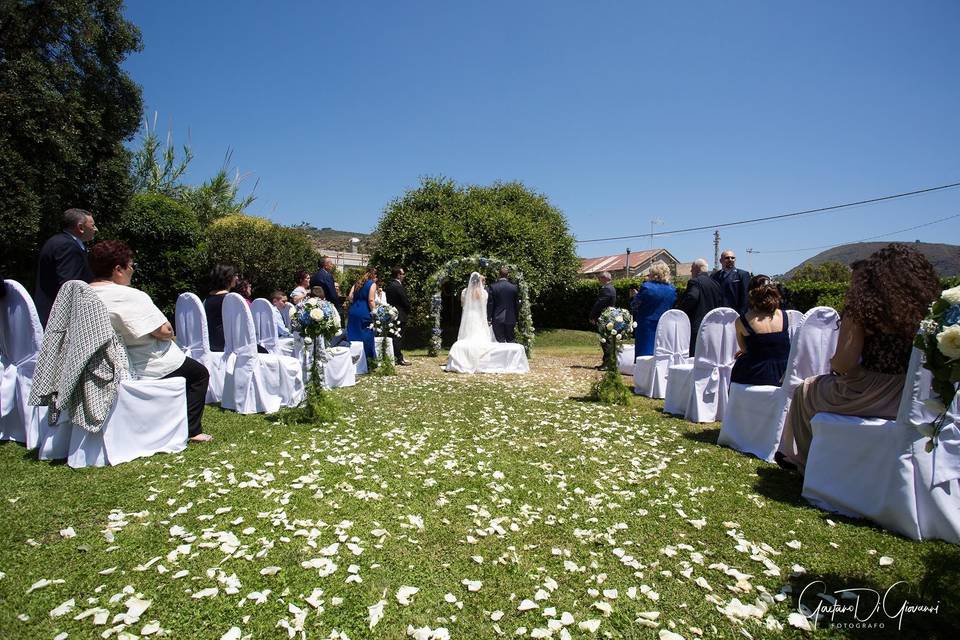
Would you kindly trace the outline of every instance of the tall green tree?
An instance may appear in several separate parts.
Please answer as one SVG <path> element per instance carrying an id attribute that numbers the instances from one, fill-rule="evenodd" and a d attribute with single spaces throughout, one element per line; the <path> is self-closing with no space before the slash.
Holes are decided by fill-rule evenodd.
<path id="1" fill-rule="evenodd" d="M 575 278 L 578 262 L 565 217 L 544 195 L 533 192 L 518 182 L 496 183 L 490 186 L 460 186 L 445 178 L 425 178 L 420 185 L 389 204 L 381 218 L 374 234 L 377 244 L 372 260 L 379 268 L 386 269 L 395 264 L 403 265 L 407 272 L 406 285 L 415 309 L 413 322 L 425 321 L 431 291 L 426 290 L 426 280 L 451 258 L 477 254 L 499 258 L 516 266 L 522 271 L 533 298 L 550 289 L 562 286 Z"/>
<path id="2" fill-rule="evenodd" d="M 122 16 L 122 0 L 0 0 L 0 123 L 0 222 L 7 231 L 0 239 L 0 270 L 24 281 L 30 288 L 36 253 L 44 238 L 57 230 L 60 213 L 68 207 L 83 207 L 94 212 L 98 224 L 114 221 L 130 199 L 131 187 L 128 171 L 130 156 L 122 144 L 136 132 L 142 105 L 140 89 L 120 67 L 127 55 L 142 49 L 139 29 Z"/>

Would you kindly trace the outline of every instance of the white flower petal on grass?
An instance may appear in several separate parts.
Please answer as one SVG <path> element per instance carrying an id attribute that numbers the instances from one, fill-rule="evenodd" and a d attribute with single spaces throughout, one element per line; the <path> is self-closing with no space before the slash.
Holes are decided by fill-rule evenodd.
<path id="1" fill-rule="evenodd" d="M 529 599 L 524 599 L 517 608 L 518 611 L 526 611 L 539 608 L 539 605 L 533 601 Z"/>
<path id="2" fill-rule="evenodd" d="M 588 620 L 582 621 L 578 624 L 578 628 L 583 631 L 585 631 L 592 634 L 596 633 L 601 623 L 601 619 L 592 619 Z"/>
<path id="3" fill-rule="evenodd" d="M 53 640 L 66 640 L 69 636 L 70 635 L 66 632 L 62 632 L 55 636 Z"/>
<path id="4" fill-rule="evenodd" d="M 407 518 L 409 523 L 415 527 L 419 530 L 424 530 L 424 522 L 422 516 L 418 515 L 408 515 Z"/>
<path id="5" fill-rule="evenodd" d="M 58 606 L 49 612 L 50 618 L 55 618 L 60 617 L 72 611 L 75 607 L 76 603 L 74 598 L 71 598 Z"/>
<path id="6" fill-rule="evenodd" d="M 684 637 L 674 632 L 670 631 L 666 629 L 660 629 L 658 636 L 659 640 L 684 640 Z"/>
<path id="7" fill-rule="evenodd" d="M 419 588 L 411 586 L 402 586 L 397 591 L 396 598 L 399 604 L 403 606 L 407 606 L 411 604 L 410 598 L 414 595 L 419 592 Z"/>
<path id="8" fill-rule="evenodd" d="M 713 590 L 707 581 L 703 576 L 699 576 L 693 581 L 700 587 L 709 591 Z"/>
<path id="9" fill-rule="evenodd" d="M 132 624 L 139 620 L 142 615 L 151 605 L 153 601 L 134 597 L 130 597 L 123 603 L 127 607 L 127 611 L 125 614 L 125 618 L 128 624 Z"/>
<path id="10" fill-rule="evenodd" d="M 482 587 L 482 582 L 468 579 L 464 579 L 461 583 L 471 592 L 475 592 L 479 591 Z"/>
<path id="11" fill-rule="evenodd" d="M 97 573 L 100 575 L 109 575 L 113 573 L 117 570 L 118 566 L 115 566 L 110 568 L 102 570 Z"/>
<path id="12" fill-rule="evenodd" d="M 108 618 L 110 613 L 107 609 L 100 607 L 95 607 L 86 610 L 83 612 L 73 617 L 73 620 L 77 621 L 85 619 L 88 617 L 93 616 L 93 624 L 98 626 L 104 624 Z"/>
<path id="13" fill-rule="evenodd" d="M 277 566 L 268 566 L 260 570 L 260 575 L 266 576 L 270 576 L 275 575 L 280 572 L 281 568 Z"/>
<path id="14" fill-rule="evenodd" d="M 606 589 L 602 591 L 604 598 L 608 599 L 613 600 L 618 598 L 618 589 Z"/>
<path id="15" fill-rule="evenodd" d="M 612 607 L 609 602 L 603 601 L 596 601 L 591 606 L 591 607 L 603 612 L 606 617 L 612 614 Z"/>
<path id="16" fill-rule="evenodd" d="M 787 546 L 793 549 L 800 549 L 802 545 L 800 541 L 796 540 L 791 540 L 786 543 L 786 547 Z"/>
<path id="17" fill-rule="evenodd" d="M 191 597 L 193 599 L 200 599 L 208 597 L 213 597 L 217 595 L 219 591 L 217 587 L 212 587 L 193 593 Z"/>
<path id="18" fill-rule="evenodd" d="M 882 556 L 879 560 L 879 565 L 882 566 L 889 566 L 893 564 L 894 563 L 894 559 L 888 556 Z"/>
<path id="19" fill-rule="evenodd" d="M 240 627 L 234 626 L 229 629 L 226 633 L 221 636 L 220 640 L 240 640 L 242 632 Z"/>
<path id="20" fill-rule="evenodd" d="M 66 528 L 59 531 L 60 537 L 67 539 L 71 538 L 76 537 L 77 534 L 72 526 Z"/>
<path id="21" fill-rule="evenodd" d="M 790 625 L 800 629 L 809 631 L 811 629 L 809 621 L 807 617 L 797 612 L 794 612 L 788 615 L 788 622 Z"/>
<path id="22" fill-rule="evenodd" d="M 28 589 L 26 593 L 28 594 L 36 590 L 42 589 L 52 585 L 58 584 L 62 584 L 66 581 L 62 579 L 48 579 L 44 578 L 37 581 Z"/>
<path id="23" fill-rule="evenodd" d="M 368 618 L 369 628 L 372 630 L 379 622 L 383 616 L 383 611 L 386 604 L 386 600 L 381 600 L 368 607 Z"/>
<path id="24" fill-rule="evenodd" d="M 482 564 L 484 560 L 483 556 L 475 555 L 470 557 L 474 562 L 478 564 Z"/>
<path id="25" fill-rule="evenodd" d="M 497 622 L 503 618 L 504 614 L 504 612 L 500 610 L 496 610 L 491 613 L 490 617 L 492 621 Z"/>
<path id="26" fill-rule="evenodd" d="M 157 633 L 161 631 L 162 629 L 159 621 L 152 621 L 143 626 L 141 630 L 141 635 L 146 636 L 152 635 Z"/>

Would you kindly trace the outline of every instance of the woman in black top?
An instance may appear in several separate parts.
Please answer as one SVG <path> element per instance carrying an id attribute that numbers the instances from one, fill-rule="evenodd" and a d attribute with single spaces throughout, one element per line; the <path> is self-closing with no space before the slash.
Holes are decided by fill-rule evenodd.
<path id="1" fill-rule="evenodd" d="M 210 349 L 214 352 L 223 352 L 225 343 L 222 310 L 223 301 L 227 293 L 237 284 L 238 278 L 236 269 L 230 265 L 215 265 L 210 273 L 210 288 L 208 297 L 203 302 L 207 320 Z"/>
<path id="2" fill-rule="evenodd" d="M 748 302 L 749 310 L 736 321 L 737 338 L 740 350 L 731 374 L 731 382 L 748 385 L 780 385 L 786 366 L 790 348 L 788 315 L 780 309 L 781 298 L 778 287 L 766 275 L 755 275 L 749 283 Z"/>

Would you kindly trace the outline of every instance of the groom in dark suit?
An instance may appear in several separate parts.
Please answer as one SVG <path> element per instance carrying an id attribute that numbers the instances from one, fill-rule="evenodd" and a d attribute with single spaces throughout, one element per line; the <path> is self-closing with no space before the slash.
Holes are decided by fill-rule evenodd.
<path id="1" fill-rule="evenodd" d="M 392 278 L 385 288 L 387 303 L 397 308 L 398 314 L 398 319 L 401 336 L 392 338 L 393 347 L 396 363 L 404 366 L 411 365 L 404 358 L 401 351 L 401 341 L 406 322 L 411 309 L 409 300 L 402 282 L 405 276 L 405 270 L 399 266 L 395 266 L 392 270 Z"/>
<path id="2" fill-rule="evenodd" d="M 499 279 L 489 287 L 487 310 L 488 321 L 491 323 L 494 335 L 497 341 L 503 343 L 515 343 L 515 329 L 519 312 L 519 290 L 517 286 L 508 280 L 509 270 L 505 265 L 499 269 Z"/>

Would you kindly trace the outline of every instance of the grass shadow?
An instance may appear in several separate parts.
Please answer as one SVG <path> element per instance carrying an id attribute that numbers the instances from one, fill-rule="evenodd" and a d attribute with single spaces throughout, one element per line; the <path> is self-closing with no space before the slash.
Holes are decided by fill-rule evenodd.
<path id="1" fill-rule="evenodd" d="M 696 430 L 686 430 L 682 433 L 682 437 L 696 442 L 716 445 L 720 431 L 716 426 L 704 429 Z M 661 408 L 661 412 L 666 417 L 675 417 L 670 414 L 663 413 Z"/>
<path id="2" fill-rule="evenodd" d="M 760 495 L 775 501 L 796 506 L 807 506 L 806 501 L 801 498 L 803 482 L 802 476 L 774 467 L 763 466 L 757 469 L 757 478 L 753 488 Z"/>

